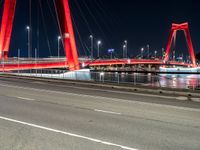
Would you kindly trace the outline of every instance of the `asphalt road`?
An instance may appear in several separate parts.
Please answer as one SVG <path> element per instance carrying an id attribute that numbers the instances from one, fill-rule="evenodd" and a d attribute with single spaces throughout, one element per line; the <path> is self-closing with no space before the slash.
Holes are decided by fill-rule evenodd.
<path id="1" fill-rule="evenodd" d="M 66 84 L 57 84 L 48 82 L 20 79 L 7 79 L 0 76 L 0 150 L 125 150 L 174 150 L 178 149 L 185 150 L 200 150 L 200 104 L 194 102 L 184 101 L 184 97 L 167 96 L 128 92 L 111 89 L 90 87 Z"/>

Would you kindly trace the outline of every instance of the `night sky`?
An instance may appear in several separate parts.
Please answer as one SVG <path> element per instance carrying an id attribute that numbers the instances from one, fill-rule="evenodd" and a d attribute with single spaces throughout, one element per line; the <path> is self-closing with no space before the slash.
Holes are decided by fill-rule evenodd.
<path id="1" fill-rule="evenodd" d="M 106 57 L 108 48 L 115 48 L 115 57 L 121 57 L 123 41 L 128 39 L 128 52 L 130 57 L 134 57 L 140 54 L 140 49 L 148 44 L 150 45 L 150 51 L 152 52 L 156 50 L 161 54 L 161 49 L 166 47 L 167 40 L 169 35 L 169 31 L 172 23 L 178 23 L 189 22 L 194 48 L 196 53 L 200 51 L 200 1 L 196 0 L 181 1 L 177 0 L 159 1 L 155 0 L 82 0 L 70 0 L 70 4 L 74 23 L 74 28 L 76 35 L 78 50 L 80 56 L 88 56 L 89 54 L 90 44 L 89 35 L 93 34 L 95 38 L 95 44 L 97 40 L 102 40 L 103 44 L 101 48 L 101 56 Z M 49 0 L 32 0 L 32 15 L 31 19 L 32 23 L 32 49 L 38 48 L 39 50 L 40 57 L 54 56 L 57 55 L 57 37 L 59 34 L 56 20 L 56 16 L 52 1 Z M 17 0 L 17 5 L 10 50 L 10 56 L 16 56 L 18 48 L 22 50 L 22 54 L 25 58 L 27 55 L 27 33 L 25 28 L 29 23 L 29 9 L 28 0 Z M 180 32 L 177 37 L 177 42 L 176 47 L 177 55 L 180 54 L 189 55 L 184 37 L 184 33 Z M 1 12 L 3 5 L 1 2 Z M 64 55 L 63 50 L 62 53 Z"/>

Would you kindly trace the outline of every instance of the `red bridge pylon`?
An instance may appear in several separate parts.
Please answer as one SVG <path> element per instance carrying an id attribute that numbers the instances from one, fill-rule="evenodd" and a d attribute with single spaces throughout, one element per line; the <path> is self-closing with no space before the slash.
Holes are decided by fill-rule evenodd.
<path id="1" fill-rule="evenodd" d="M 16 0 L 4 0 L 4 4 L 3 15 L 1 24 L 0 35 L 0 58 L 1 60 L 3 56 L 5 60 L 6 59 L 8 58 L 9 47 L 10 45 L 10 41 L 12 30 L 14 17 L 16 4 Z"/>
<path id="2" fill-rule="evenodd" d="M 58 14 L 59 21 L 59 25 L 61 30 L 62 38 L 64 46 L 66 56 L 66 60 L 68 64 L 69 70 L 73 71 L 74 70 L 78 70 L 80 69 L 76 44 L 75 39 L 72 22 L 70 9 L 69 4 L 69 0 L 55 0 Z M 4 0 L 4 4 L 3 13 L 0 31 L 0 59 L 5 58 L 3 59 L 7 59 L 8 57 L 9 50 L 13 24 L 15 12 L 16 2 L 18 0 Z"/>
<path id="3" fill-rule="evenodd" d="M 189 49 L 189 53 L 191 58 L 192 63 L 192 67 L 196 67 L 197 66 L 196 61 L 196 59 L 193 46 L 191 37 L 189 29 L 189 27 L 188 23 L 184 23 L 182 24 L 172 24 L 172 27 L 170 33 L 169 39 L 167 45 L 166 51 L 166 55 L 164 60 L 166 63 L 169 59 L 171 50 L 171 46 L 174 39 L 175 40 L 177 32 L 177 31 L 181 31 L 180 30 L 184 32 L 187 43 Z"/>

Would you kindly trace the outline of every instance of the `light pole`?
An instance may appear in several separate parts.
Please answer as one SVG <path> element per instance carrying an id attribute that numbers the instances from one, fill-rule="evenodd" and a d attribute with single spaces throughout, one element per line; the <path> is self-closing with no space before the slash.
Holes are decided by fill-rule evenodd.
<path id="1" fill-rule="evenodd" d="M 126 45 L 123 45 L 123 58 L 127 57 L 125 56 L 126 52 L 125 54 L 126 49 Z"/>
<path id="2" fill-rule="evenodd" d="M 113 57 L 113 52 L 111 52 L 111 61 Z"/>
<path id="3" fill-rule="evenodd" d="M 97 58 L 101 57 L 100 56 L 100 49 L 99 51 L 100 47 L 100 46 L 102 43 L 103 42 L 99 41 L 97 43 Z"/>
<path id="4" fill-rule="evenodd" d="M 60 44 L 61 36 L 59 36 L 57 37 L 58 43 L 57 42 L 58 46 L 57 44 L 58 47 L 58 60 L 60 57 Z"/>
<path id="5" fill-rule="evenodd" d="M 91 41 L 91 60 L 93 60 L 93 54 L 94 48 L 93 50 L 94 44 L 94 39 L 93 35 L 89 35 L 91 36 L 89 37 Z"/>
<path id="6" fill-rule="evenodd" d="M 141 48 L 141 59 L 143 59 L 143 56 L 144 48 Z"/>
<path id="7" fill-rule="evenodd" d="M 35 65 L 36 75 L 37 73 L 37 48 L 35 48 Z"/>
<path id="8" fill-rule="evenodd" d="M 125 57 L 128 58 L 128 41 L 126 40 L 124 41 L 125 47 Z"/>
<path id="9" fill-rule="evenodd" d="M 164 48 L 162 48 L 162 58 L 164 58 Z"/>
<path id="10" fill-rule="evenodd" d="M 147 47 L 148 55 L 148 60 L 150 57 L 149 51 L 150 49 L 150 45 L 148 43 Z"/>
<path id="11" fill-rule="evenodd" d="M 157 51 L 154 52 L 155 56 L 155 60 L 157 56 Z"/>
<path id="12" fill-rule="evenodd" d="M 113 54 L 115 50 L 114 49 L 110 49 L 109 48 L 108 53 L 110 53 L 110 58 L 112 59 L 113 58 Z"/>
<path id="13" fill-rule="evenodd" d="M 19 73 L 19 67 L 20 55 L 20 49 L 18 49 L 18 75 Z"/>
<path id="14" fill-rule="evenodd" d="M 175 50 L 173 52 L 173 61 L 175 61 L 176 57 Z"/>
<path id="15" fill-rule="evenodd" d="M 27 42 L 28 46 L 28 58 L 32 57 L 31 56 L 31 52 L 30 41 L 30 26 L 28 26 L 26 27 L 28 35 L 27 33 L 28 38 L 27 36 L 28 40 L 28 44 Z"/>

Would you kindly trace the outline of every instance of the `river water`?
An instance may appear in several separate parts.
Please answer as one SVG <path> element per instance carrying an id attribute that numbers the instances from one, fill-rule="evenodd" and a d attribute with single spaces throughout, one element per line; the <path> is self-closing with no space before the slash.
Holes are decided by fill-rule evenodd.
<path id="1" fill-rule="evenodd" d="M 160 77 L 160 82 L 161 86 L 163 86 L 168 87 L 168 86 L 176 88 L 187 89 L 187 88 L 194 89 L 200 89 L 200 74 L 162 74 L 164 75 L 159 75 Z"/>
<path id="2" fill-rule="evenodd" d="M 138 85 L 158 87 L 167 87 L 171 88 L 188 89 L 199 89 L 200 87 L 200 74 L 161 74 L 157 75 L 147 74 L 135 73 L 129 74 L 125 73 L 121 74 L 117 73 L 103 73 L 95 74 L 97 73 L 93 74 L 92 73 L 91 77 L 93 80 L 107 82 L 127 83 L 128 84 Z"/>

